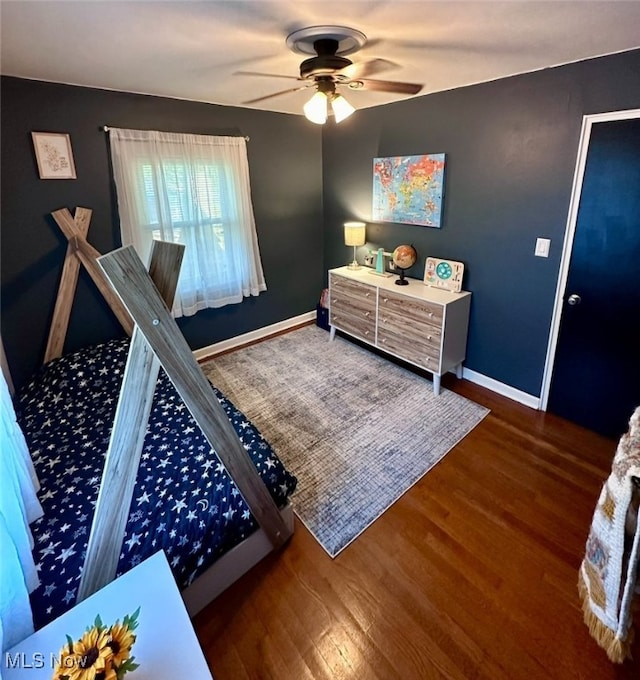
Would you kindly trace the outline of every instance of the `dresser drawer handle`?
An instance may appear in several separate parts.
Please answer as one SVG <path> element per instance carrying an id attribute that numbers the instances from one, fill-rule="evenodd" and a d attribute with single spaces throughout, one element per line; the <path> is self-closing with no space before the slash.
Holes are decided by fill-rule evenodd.
<path id="1" fill-rule="evenodd" d="M 432 335 L 428 335 L 427 338 L 428 341 L 432 340 Z"/>
<path id="2" fill-rule="evenodd" d="M 383 302 L 386 302 L 384 303 L 388 302 L 388 298 L 383 298 Z"/>
<path id="3" fill-rule="evenodd" d="M 431 318 L 433 317 L 434 313 L 432 312 L 428 312 L 428 317 Z"/>
<path id="4" fill-rule="evenodd" d="M 425 362 L 425 363 L 429 363 L 431 361 L 431 357 L 426 357 Z"/>
<path id="5" fill-rule="evenodd" d="M 370 331 L 369 332 L 368 330 L 364 332 L 365 337 L 367 335 L 369 335 Z"/>
<path id="6" fill-rule="evenodd" d="M 366 297 L 370 297 L 370 293 L 371 295 L 370 291 L 367 291 L 365 295 Z"/>
<path id="7" fill-rule="evenodd" d="M 370 311 L 367 311 L 365 314 L 366 317 L 369 317 L 371 313 Z"/>

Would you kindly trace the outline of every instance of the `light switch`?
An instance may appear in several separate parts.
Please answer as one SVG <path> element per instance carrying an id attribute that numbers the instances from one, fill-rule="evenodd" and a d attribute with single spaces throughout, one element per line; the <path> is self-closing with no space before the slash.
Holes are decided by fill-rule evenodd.
<path id="1" fill-rule="evenodd" d="M 549 252 L 551 240 L 546 238 L 537 238 L 536 243 L 534 254 L 539 257 L 549 257 Z"/>

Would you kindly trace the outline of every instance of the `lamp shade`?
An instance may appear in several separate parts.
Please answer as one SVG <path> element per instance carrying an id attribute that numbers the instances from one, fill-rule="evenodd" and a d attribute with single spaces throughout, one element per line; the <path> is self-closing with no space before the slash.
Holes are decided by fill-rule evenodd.
<path id="1" fill-rule="evenodd" d="M 345 245 L 350 246 L 361 246 L 365 244 L 366 239 L 366 235 L 365 231 L 366 223 L 355 221 L 352 221 L 344 223 L 344 233 Z"/>
<path id="2" fill-rule="evenodd" d="M 305 117 L 310 121 L 317 124 L 325 124 L 327 117 L 327 109 L 328 99 L 325 93 L 318 91 L 311 98 L 303 107 Z"/>
<path id="3" fill-rule="evenodd" d="M 331 101 L 331 105 L 334 115 L 336 123 L 339 123 L 353 113 L 355 109 L 341 94 L 335 94 Z"/>

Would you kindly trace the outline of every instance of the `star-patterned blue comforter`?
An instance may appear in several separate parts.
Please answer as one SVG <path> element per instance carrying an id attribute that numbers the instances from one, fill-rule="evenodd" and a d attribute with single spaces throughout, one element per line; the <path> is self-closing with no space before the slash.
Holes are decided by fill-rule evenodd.
<path id="1" fill-rule="evenodd" d="M 41 486 L 39 495 L 45 515 L 32 525 L 35 542 L 34 556 L 42 585 L 31 596 L 36 629 L 73 607 L 76 596 L 129 345 L 129 340 L 116 340 L 57 359 L 44 366 L 18 395 L 15 404 L 17 417 L 32 455 Z M 178 586 L 185 587 L 218 558 L 258 528 L 244 500 L 166 375 L 161 369 L 157 385 L 118 566 L 118 576 L 161 548 L 165 550 Z M 285 468 L 258 430 L 212 385 L 212 399 L 219 400 L 278 506 L 283 508 L 297 481 Z"/>

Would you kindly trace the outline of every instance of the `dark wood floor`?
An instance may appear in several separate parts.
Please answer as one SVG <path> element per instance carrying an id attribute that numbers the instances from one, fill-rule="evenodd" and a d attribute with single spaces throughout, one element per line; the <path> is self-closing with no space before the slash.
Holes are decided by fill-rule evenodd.
<path id="1" fill-rule="evenodd" d="M 195 618 L 196 631 L 216 680 L 267 679 L 395 679 L 458 678 L 596 680 L 640 678 L 640 644 L 634 644 L 634 660 L 613 666 L 589 635 L 583 622 L 577 594 L 577 573 L 598 494 L 610 470 L 615 443 L 555 417 L 528 408 L 449 375 L 444 385 L 491 409 L 491 414 L 405 495 L 333 561 L 298 521 L 293 539 L 283 550 L 269 556 Z"/>

